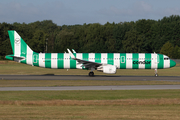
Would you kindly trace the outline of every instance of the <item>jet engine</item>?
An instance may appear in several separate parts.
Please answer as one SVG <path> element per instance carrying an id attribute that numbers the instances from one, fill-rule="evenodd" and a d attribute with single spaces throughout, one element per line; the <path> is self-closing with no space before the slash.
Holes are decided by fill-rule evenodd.
<path id="1" fill-rule="evenodd" d="M 115 74 L 116 72 L 116 66 L 112 65 L 103 65 L 99 67 L 98 66 L 97 71 L 100 71 L 104 73 L 111 74 Z"/>

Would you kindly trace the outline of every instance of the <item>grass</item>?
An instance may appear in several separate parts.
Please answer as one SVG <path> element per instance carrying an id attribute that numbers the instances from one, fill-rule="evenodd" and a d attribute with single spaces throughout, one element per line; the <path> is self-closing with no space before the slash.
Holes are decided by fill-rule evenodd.
<path id="1" fill-rule="evenodd" d="M 90 70 L 81 70 L 75 69 L 77 70 L 69 69 L 67 72 L 67 69 L 51 69 L 36 67 L 32 67 L 32 66 L 19 63 L 18 63 L 11 61 L 0 61 L 0 74 L 4 74 L 13 75 L 15 74 L 20 75 L 36 75 L 47 74 L 64 75 L 88 75 L 89 71 Z M 132 69 L 118 69 L 116 74 L 113 75 L 133 75 L 150 76 L 154 76 L 154 70 L 146 70 L 140 69 L 136 70 Z M 179 70 L 180 72 L 180 67 L 172 67 L 174 68 L 166 69 L 160 69 L 158 70 L 158 74 L 161 76 L 180 76 Z M 95 71 L 95 75 L 108 75 L 101 72 Z M 179 66 L 178 64 L 177 66 Z"/>
<path id="2" fill-rule="evenodd" d="M 4 119 L 8 120 L 12 119 L 18 120 L 25 119 L 29 120 L 31 119 L 35 120 L 64 119 L 75 119 L 82 120 L 86 119 L 90 120 L 93 119 L 102 120 L 100 119 L 107 120 L 117 119 L 128 120 L 138 120 L 142 119 L 151 120 L 170 120 L 168 119 L 179 120 L 180 118 L 180 90 L 123 90 L 121 91 L 18 91 L 0 92 L 0 119 Z"/>
<path id="3" fill-rule="evenodd" d="M 29 120 L 33 119 L 34 120 L 49 120 L 54 119 L 63 120 L 67 119 L 68 120 L 72 119 L 73 120 L 85 120 L 83 119 L 90 120 L 114 120 L 118 119 L 123 120 L 171 120 L 169 119 L 178 120 L 180 119 L 179 111 L 180 113 L 180 106 L 171 105 L 163 106 L 138 106 L 134 105 L 130 106 L 123 106 L 125 105 L 119 106 L 16 106 L 14 105 L 10 106 L 6 105 L 8 106 L 0 107 L 0 115 L 1 119 L 9 120 L 13 119 L 14 120 L 20 120 L 24 119 Z"/>
<path id="4" fill-rule="evenodd" d="M 3 101 L 28 101 L 51 100 L 112 100 L 131 99 L 154 99 L 152 98 L 160 99 L 162 98 L 173 99 L 175 98 L 180 99 L 180 90 L 119 90 L 109 90 L 95 91 L 91 90 L 89 91 L 0 91 L 0 100 Z"/>

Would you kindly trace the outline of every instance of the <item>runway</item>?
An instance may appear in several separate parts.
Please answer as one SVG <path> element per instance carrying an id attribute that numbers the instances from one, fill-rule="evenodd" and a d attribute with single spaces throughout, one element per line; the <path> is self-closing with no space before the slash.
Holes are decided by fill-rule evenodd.
<path id="1" fill-rule="evenodd" d="M 83 75 L 0 75 L 0 80 L 103 80 L 122 81 L 165 81 L 180 82 L 180 77 L 178 76 L 161 76 L 157 77 L 151 76 L 109 76 L 97 75 L 93 77 L 91 77 Z M 49 91 L 53 90 L 57 91 L 66 90 L 154 90 L 173 89 L 180 89 L 180 85 L 127 85 L 125 86 L 69 86 L 51 87 L 0 87 L 0 91 Z"/>
<path id="2" fill-rule="evenodd" d="M 122 80 L 129 81 L 175 81 L 180 82 L 180 76 L 157 76 L 159 77 L 151 76 L 118 76 L 102 75 L 97 75 L 93 77 L 90 77 L 86 75 L 0 75 L 0 80 L 111 80 L 124 81 Z"/>
<path id="3" fill-rule="evenodd" d="M 180 89 L 180 85 L 128 85 L 126 86 L 70 86 L 54 87 L 0 87 L 0 91 L 54 91 L 71 90 L 156 90 L 173 89 Z"/>

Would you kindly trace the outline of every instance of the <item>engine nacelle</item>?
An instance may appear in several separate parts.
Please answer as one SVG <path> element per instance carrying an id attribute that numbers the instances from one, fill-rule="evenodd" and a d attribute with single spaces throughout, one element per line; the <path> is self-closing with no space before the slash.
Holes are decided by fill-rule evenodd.
<path id="1" fill-rule="evenodd" d="M 104 73 L 111 74 L 115 74 L 116 72 L 116 66 L 112 65 L 105 65 L 98 67 L 97 70 L 103 72 Z"/>

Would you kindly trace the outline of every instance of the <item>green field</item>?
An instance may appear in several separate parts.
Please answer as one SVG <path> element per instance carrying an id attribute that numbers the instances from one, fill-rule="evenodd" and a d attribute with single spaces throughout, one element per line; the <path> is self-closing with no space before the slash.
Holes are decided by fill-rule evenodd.
<path id="1" fill-rule="evenodd" d="M 89 91 L 0 91 L 0 100 L 7 101 L 31 101 L 36 100 L 34 101 L 45 100 L 111 100 L 130 99 L 151 99 L 153 98 L 158 99 L 165 98 L 169 99 L 173 99 L 175 98 L 180 99 L 180 90 L 107 90 L 97 91 L 91 90 Z"/>
<path id="2" fill-rule="evenodd" d="M 0 92 L 0 119 L 7 119 L 5 120 L 14 119 L 18 120 L 25 119 L 41 120 L 54 119 L 76 119 L 80 120 L 89 119 L 89 120 L 94 119 L 99 120 L 103 119 L 108 120 L 116 119 L 131 120 L 138 120 L 142 119 L 151 120 L 170 120 L 168 119 L 179 120 L 180 118 L 180 90 L 128 90 L 116 91 L 110 90 L 108 91 L 30 91 Z"/>
<path id="3" fill-rule="evenodd" d="M 89 75 L 87 74 L 91 71 L 87 70 L 69 69 L 67 72 L 67 69 L 51 69 L 36 67 L 32 67 L 32 66 L 19 63 L 18 63 L 11 61 L 0 61 L 0 74 L 21 75 L 38 75 L 47 74 L 64 75 Z M 154 71 L 153 69 L 147 70 L 141 69 L 135 70 L 137 69 L 117 69 L 117 73 L 112 75 L 124 75 L 147 76 L 154 76 Z M 180 76 L 180 68 L 178 64 L 177 67 L 175 67 L 168 69 L 160 69 L 158 70 L 158 74 L 161 76 Z M 95 71 L 94 70 L 95 75 L 108 75 L 101 72 Z"/>

